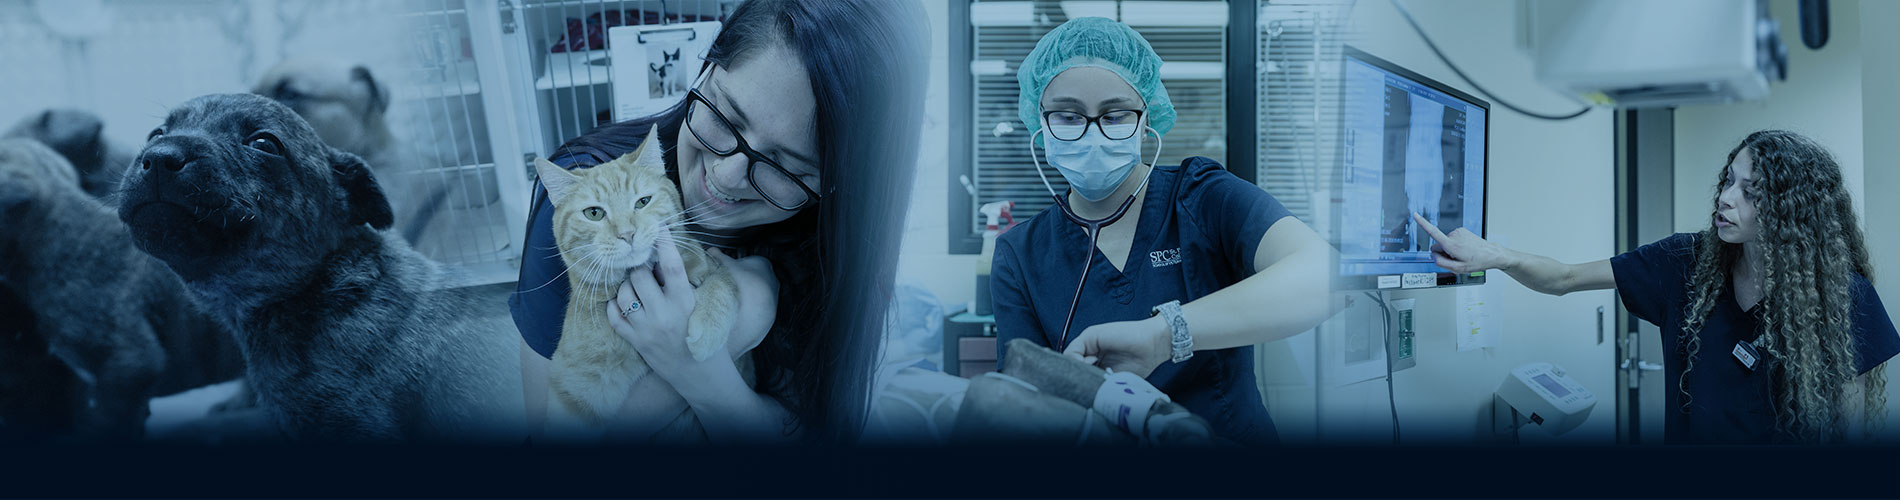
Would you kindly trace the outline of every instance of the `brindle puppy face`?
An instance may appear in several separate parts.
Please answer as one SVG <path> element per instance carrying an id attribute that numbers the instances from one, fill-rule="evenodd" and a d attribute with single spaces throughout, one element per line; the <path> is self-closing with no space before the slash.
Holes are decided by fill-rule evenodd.
<path id="1" fill-rule="evenodd" d="M 295 265 L 317 259 L 336 246 L 342 234 L 367 224 L 379 230 L 391 224 L 389 206 L 361 159 L 325 145 L 308 124 L 287 107 L 254 94 L 219 94 L 196 98 L 175 109 L 152 134 L 123 181 L 119 217 L 128 224 L 139 247 L 169 264 L 186 281 L 197 281 L 245 266 Z"/>

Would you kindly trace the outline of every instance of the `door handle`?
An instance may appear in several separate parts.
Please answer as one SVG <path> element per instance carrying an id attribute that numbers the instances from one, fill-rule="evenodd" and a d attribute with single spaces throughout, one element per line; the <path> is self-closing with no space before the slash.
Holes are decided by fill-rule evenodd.
<path id="1" fill-rule="evenodd" d="M 1638 361 L 1634 369 L 1642 371 L 1659 371 L 1663 369 L 1662 365 L 1645 361 Z M 1626 359 L 1619 364 L 1618 370 L 1631 370 L 1632 360 Z"/>
<path id="2" fill-rule="evenodd" d="M 1596 311 L 1597 327 L 1597 345 L 1602 345 L 1605 340 L 1605 307 L 1599 306 Z"/>

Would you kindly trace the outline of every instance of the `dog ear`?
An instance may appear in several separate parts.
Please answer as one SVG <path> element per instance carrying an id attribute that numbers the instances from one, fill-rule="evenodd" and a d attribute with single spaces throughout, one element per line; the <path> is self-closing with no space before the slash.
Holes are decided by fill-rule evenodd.
<path id="1" fill-rule="evenodd" d="M 15 208 L 26 206 L 33 198 L 31 191 L 23 184 L 13 179 L 0 179 L 0 213 L 12 213 Z"/>
<path id="2" fill-rule="evenodd" d="M 344 189 L 350 225 L 367 224 L 376 229 L 388 229 L 393 223 L 393 213 L 390 205 L 367 165 L 357 156 L 351 153 L 333 149 L 331 164 L 332 170 L 340 186 Z"/>
<path id="3" fill-rule="evenodd" d="M 353 79 L 362 82 L 367 86 L 369 94 L 369 109 L 376 113 L 386 112 L 389 105 L 389 90 L 374 78 L 366 67 L 360 65 L 352 68 L 351 73 Z"/>

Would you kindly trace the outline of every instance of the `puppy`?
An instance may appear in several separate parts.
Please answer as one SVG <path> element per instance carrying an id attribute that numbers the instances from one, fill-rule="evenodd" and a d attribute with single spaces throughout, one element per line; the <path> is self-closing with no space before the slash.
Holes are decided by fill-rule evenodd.
<path id="1" fill-rule="evenodd" d="M 524 429 L 517 340 L 508 322 L 472 319 L 471 310 L 503 306 L 481 301 L 469 292 L 444 288 L 450 277 L 444 268 L 420 256 L 390 232 L 392 212 L 369 168 L 355 155 L 330 147 L 290 108 L 255 94 L 223 94 L 198 97 L 173 110 L 140 153 L 122 188 L 121 218 L 130 226 L 137 245 L 169 265 L 209 312 L 231 327 L 244 349 L 248 384 L 288 437 L 299 440 L 406 441 L 518 440 Z"/>
<path id="2" fill-rule="evenodd" d="M 191 302 L 181 281 L 163 264 L 136 249 L 130 235 L 111 210 L 79 188 L 75 169 L 54 151 L 37 142 L 18 138 L 0 140 L 0 215 L 6 222 L 6 231 L 0 233 L 0 318 L 0 409 L 0 440 L 59 438 L 122 440 L 142 437 L 149 399 L 235 378 L 243 372 L 235 338 Z"/>
<path id="3" fill-rule="evenodd" d="M 411 245 L 417 245 L 432 220 L 445 206 L 451 190 L 449 185 L 427 182 L 428 178 L 418 178 L 415 171 L 422 163 L 412 151 L 398 145 L 387 118 L 392 97 L 389 88 L 375 77 L 366 66 L 323 57 L 305 56 L 289 58 L 270 69 L 253 88 L 253 93 L 270 98 L 292 109 L 313 128 L 326 144 L 358 156 L 371 168 L 392 205 L 397 229 Z"/>
<path id="4" fill-rule="evenodd" d="M 378 171 L 395 160 L 385 157 L 395 142 L 385 117 L 390 104 L 388 88 L 377 80 L 365 66 L 320 57 L 299 57 L 287 59 L 273 67 L 258 81 L 252 92 L 275 100 L 293 110 L 311 126 L 326 144 L 357 155 Z"/>
<path id="5" fill-rule="evenodd" d="M 76 169 L 81 187 L 95 197 L 104 198 L 115 191 L 124 170 L 131 162 L 131 153 L 118 145 L 103 138 L 103 122 L 99 117 L 89 112 L 73 109 L 50 109 L 32 115 L 20 121 L 0 137 L 33 139 L 51 147 L 67 160 Z"/>

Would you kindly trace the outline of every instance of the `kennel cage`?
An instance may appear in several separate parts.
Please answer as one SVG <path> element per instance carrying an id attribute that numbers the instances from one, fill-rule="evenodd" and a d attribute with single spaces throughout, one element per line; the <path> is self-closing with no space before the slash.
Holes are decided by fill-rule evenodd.
<path id="1" fill-rule="evenodd" d="M 668 25 L 723 20 L 741 2 L 731 0 L 493 0 L 500 15 L 500 34 L 505 40 L 503 50 L 513 88 L 520 89 L 514 102 L 519 119 L 514 130 L 529 154 L 546 156 L 561 144 L 613 120 L 616 78 L 615 63 L 609 52 L 609 30 L 616 27 Z M 529 176 L 533 176 L 531 160 L 522 165 Z"/>
<path id="2" fill-rule="evenodd" d="M 414 98 L 400 111 L 425 166 L 410 175 L 432 195 L 447 192 L 436 222 L 451 229 L 418 242 L 418 249 L 437 260 L 466 269 L 472 285 L 513 281 L 518 275 L 525 222 L 533 200 L 534 158 L 548 158 L 558 146 L 612 120 L 616 69 L 610 56 L 608 30 L 620 26 L 644 26 L 722 20 L 736 5 L 738 0 L 405 0 L 401 5 L 410 56 L 405 76 L 407 88 L 396 93 Z"/>

